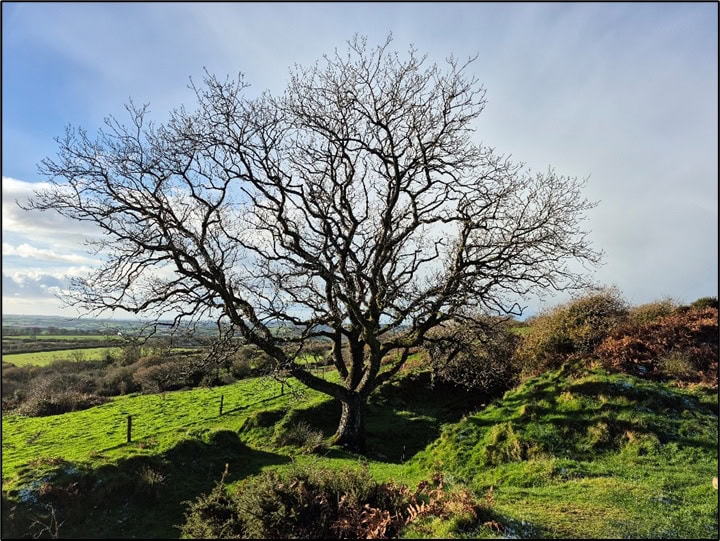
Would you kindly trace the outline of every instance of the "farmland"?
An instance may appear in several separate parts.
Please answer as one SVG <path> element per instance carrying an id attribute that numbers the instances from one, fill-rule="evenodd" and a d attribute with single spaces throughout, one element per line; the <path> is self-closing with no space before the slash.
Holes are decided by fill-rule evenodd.
<path id="1" fill-rule="evenodd" d="M 141 331 L 142 326 L 139 322 L 100 320 L 80 323 L 76 320 L 66 320 L 62 318 L 43 317 L 34 322 L 25 316 L 4 316 L 2 343 L 2 361 L 17 366 L 46 366 L 57 360 L 74 361 L 95 361 L 117 357 L 122 353 L 122 349 L 132 342 L 132 337 Z M 147 347 L 151 347 L 159 341 L 170 343 L 168 338 L 161 334 L 149 343 Z M 178 350 L 183 350 L 182 344 L 176 344 Z"/>

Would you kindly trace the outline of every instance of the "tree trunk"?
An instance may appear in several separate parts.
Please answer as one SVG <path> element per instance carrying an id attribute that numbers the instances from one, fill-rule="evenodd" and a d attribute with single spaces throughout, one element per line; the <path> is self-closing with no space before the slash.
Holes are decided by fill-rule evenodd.
<path id="1" fill-rule="evenodd" d="M 366 405 L 364 396 L 353 393 L 350 399 L 341 401 L 342 407 L 342 412 L 338 428 L 333 438 L 334 443 L 352 451 L 363 453 L 366 451 L 365 416 Z"/>

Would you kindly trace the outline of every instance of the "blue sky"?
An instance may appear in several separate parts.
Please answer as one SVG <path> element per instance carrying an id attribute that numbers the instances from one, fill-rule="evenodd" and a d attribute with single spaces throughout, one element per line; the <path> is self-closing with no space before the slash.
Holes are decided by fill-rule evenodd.
<path id="1" fill-rule="evenodd" d="M 53 294 L 66 286 L 68 277 L 86 273 L 96 260 L 81 243 L 89 231 L 53 215 L 22 212 L 13 202 L 27 197 L 39 178 L 37 162 L 56 153 L 54 138 L 63 134 L 66 125 L 81 126 L 93 134 L 109 114 L 122 118 L 125 102 L 149 103 L 153 119 L 160 122 L 171 108 L 192 103 L 188 80 L 202 78 L 203 68 L 221 77 L 242 72 L 254 91 L 281 92 L 293 64 L 309 64 L 343 45 L 355 33 L 365 34 L 371 44 L 379 44 L 392 32 L 394 48 L 402 53 L 411 44 L 439 64 L 451 54 L 463 59 L 478 54 L 471 70 L 486 89 L 487 105 L 478 123 L 477 139 L 537 171 L 553 166 L 559 174 L 589 179 L 585 195 L 600 204 L 587 216 L 594 247 L 605 252 L 604 264 L 593 276 L 601 284 L 618 287 L 630 303 L 639 304 L 668 297 L 684 303 L 718 292 L 718 4 L 713 3 L 206 3 L 2 3 L 2 79 L 3 313 L 67 314 Z M 531 304 L 530 312 L 547 305 Z"/>

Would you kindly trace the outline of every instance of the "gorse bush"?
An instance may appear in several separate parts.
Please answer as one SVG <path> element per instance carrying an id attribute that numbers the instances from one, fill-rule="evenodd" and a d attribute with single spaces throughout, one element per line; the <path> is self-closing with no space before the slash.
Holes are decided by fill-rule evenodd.
<path id="1" fill-rule="evenodd" d="M 591 355 L 596 347 L 606 338 L 612 329 L 625 320 L 629 312 L 629 308 L 616 289 L 606 289 L 599 292 L 590 293 L 540 314 L 531 321 L 530 328 L 516 351 L 515 360 L 521 373 L 524 377 L 541 373 L 548 369 L 557 368 L 571 355 Z"/>
<path id="2" fill-rule="evenodd" d="M 717 297 L 701 297 L 691 303 L 690 307 L 699 309 L 704 308 L 712 308 L 719 309 L 719 302 Z"/>
<path id="3" fill-rule="evenodd" d="M 627 319 L 629 323 L 639 325 L 652 322 L 662 317 L 668 316 L 677 310 L 680 305 L 675 301 L 669 298 L 664 299 L 636 306 L 630 308 Z"/>
<path id="4" fill-rule="evenodd" d="M 243 480 L 234 490 L 225 488 L 222 480 L 209 495 L 201 497 L 191 504 L 181 531 L 182 538 L 197 538 L 298 539 L 394 537 L 402 523 L 396 509 L 403 501 L 402 492 L 392 486 L 376 483 L 365 469 L 339 471 L 306 467 L 297 467 L 288 472 L 269 471 Z M 377 530 L 373 536 L 368 535 L 373 528 Z M 363 517 L 367 522 L 361 524 Z"/>

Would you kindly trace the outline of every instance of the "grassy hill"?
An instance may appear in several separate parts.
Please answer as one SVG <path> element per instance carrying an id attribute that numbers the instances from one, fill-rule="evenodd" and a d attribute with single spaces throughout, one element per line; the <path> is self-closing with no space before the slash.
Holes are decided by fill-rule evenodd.
<path id="1" fill-rule="evenodd" d="M 711 481 L 718 471 L 718 393 L 706 388 L 680 388 L 661 383 L 653 383 L 622 374 L 610 375 L 601 370 L 573 370 L 567 367 L 544 374 L 507 393 L 502 400 L 456 424 L 446 425 L 441 436 L 413 459 L 411 467 L 421 471 L 436 470 L 480 494 L 492 491 L 495 510 L 510 532 L 523 537 L 564 538 L 718 538 L 718 498 Z"/>
<path id="2" fill-rule="evenodd" d="M 409 370 L 372 396 L 368 421 L 370 456 L 360 457 L 321 444 L 321 439 L 331 434 L 339 416 L 339 406 L 323 395 L 305 389 L 301 398 L 291 392 L 300 389 L 258 379 L 247 379 L 225 387 L 123 397 L 92 409 L 48 417 L 31 418 L 3 416 L 3 537 L 57 536 L 63 538 L 178 538 L 188 503 L 213 490 L 227 464 L 229 487 L 262 471 L 293 468 L 300 464 L 343 470 L 364 467 L 378 481 L 391 480 L 414 488 L 420 481 L 442 476 L 447 487 L 466 489 L 489 510 L 492 520 L 464 521 L 429 515 L 408 525 L 405 537 L 532 537 L 565 538 L 618 537 L 717 538 L 717 493 L 710 483 L 718 468 L 717 392 L 698 386 L 677 387 L 568 365 L 530 380 L 483 409 L 483 398 L 436 387 L 431 393 L 427 373 Z M 132 441 L 127 442 L 127 415 L 132 415 Z M 305 431 L 302 439 L 287 437 Z M 218 408 L 223 395 L 223 415 Z"/>

